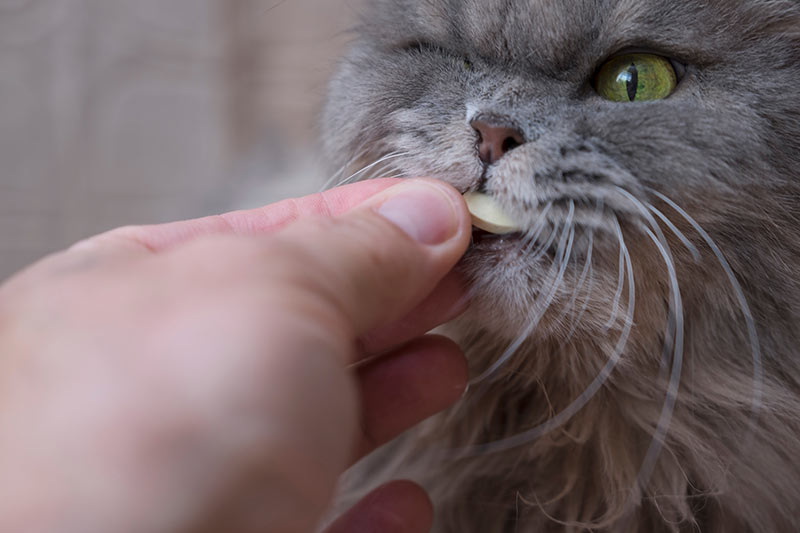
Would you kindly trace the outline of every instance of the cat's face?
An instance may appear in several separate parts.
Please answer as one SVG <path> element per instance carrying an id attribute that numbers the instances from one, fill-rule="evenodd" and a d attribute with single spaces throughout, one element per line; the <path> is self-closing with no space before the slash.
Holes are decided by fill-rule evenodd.
<path id="1" fill-rule="evenodd" d="M 800 167 L 800 5 L 792 1 L 739 0 L 377 0 L 368 7 L 358 39 L 333 82 L 323 127 L 327 153 L 340 165 L 358 168 L 388 155 L 375 174 L 438 177 L 465 191 L 480 189 L 496 197 L 523 229 L 519 235 L 478 239 L 463 262 L 476 287 L 475 308 L 483 327 L 512 339 L 535 318 L 537 305 L 549 307 L 550 327 L 565 331 L 581 310 L 581 329 L 600 331 L 614 314 L 624 315 L 629 289 L 620 286 L 627 254 L 621 253 L 621 236 L 641 275 L 661 278 L 649 284 L 660 302 L 668 300 L 667 263 L 675 263 L 686 299 L 709 292 L 695 267 L 691 251 L 648 206 L 658 207 L 697 247 L 692 253 L 713 257 L 694 229 L 658 195 L 666 195 L 698 221 L 727 254 L 740 277 L 758 274 L 764 242 L 796 239 L 785 226 L 798 218 L 796 169 Z M 618 102 L 598 93 L 598 72 L 610 61 L 629 52 L 665 57 L 678 82 L 666 97 L 648 101 Z M 657 248 L 656 219 L 672 248 L 667 259 Z M 489 156 L 486 137 L 498 136 Z"/>

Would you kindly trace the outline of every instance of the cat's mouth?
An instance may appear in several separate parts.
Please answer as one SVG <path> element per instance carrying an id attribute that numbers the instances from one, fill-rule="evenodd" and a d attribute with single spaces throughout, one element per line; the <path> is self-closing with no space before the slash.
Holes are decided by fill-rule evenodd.
<path id="1" fill-rule="evenodd" d="M 513 257 L 533 259 L 547 258 L 553 260 L 563 254 L 563 250 L 559 250 L 560 245 L 557 238 L 557 232 L 553 231 L 548 237 L 538 236 L 532 236 L 523 231 L 504 234 L 495 234 L 473 227 L 472 240 L 467 253 L 471 255 L 490 256 L 496 259 L 502 257 L 510 259 Z"/>
<path id="2" fill-rule="evenodd" d="M 494 234 L 477 228 L 473 228 L 471 247 L 489 251 L 496 250 L 498 251 L 507 249 L 511 247 L 519 248 L 522 246 L 524 235 L 522 232 L 516 232 L 505 234 Z"/>

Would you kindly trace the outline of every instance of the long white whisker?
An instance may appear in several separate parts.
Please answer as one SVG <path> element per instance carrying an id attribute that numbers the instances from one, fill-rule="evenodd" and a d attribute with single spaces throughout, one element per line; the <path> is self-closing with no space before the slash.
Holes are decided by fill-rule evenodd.
<path id="1" fill-rule="evenodd" d="M 547 240 L 543 242 L 537 247 L 535 251 L 526 250 L 526 253 L 530 254 L 529 260 L 532 262 L 538 261 L 551 247 L 558 233 L 557 228 L 554 226 L 553 230 Z M 534 240 L 532 244 L 537 244 Z"/>
<path id="2" fill-rule="evenodd" d="M 646 205 L 652 213 L 653 212 L 668 227 L 673 234 L 675 234 L 692 254 L 692 255 L 696 263 L 701 261 L 701 255 L 699 251 L 696 247 L 662 212 L 650 204 Z"/>
<path id="3" fill-rule="evenodd" d="M 556 322 L 560 321 L 568 315 L 574 306 L 580 293 L 580 292 L 584 285 L 591 267 L 591 262 L 592 258 L 594 239 L 590 232 L 590 237 L 587 252 L 587 257 L 585 261 L 584 266 L 580 275 L 578 282 L 575 287 L 573 294 L 569 302 L 557 319 Z"/>
<path id="4" fill-rule="evenodd" d="M 583 317 L 588 309 L 590 300 L 593 293 L 594 284 L 593 267 L 590 265 L 587 291 L 581 309 L 573 321 L 571 327 L 564 340 L 560 345 L 559 350 L 563 350 L 563 348 L 567 346 L 574 336 L 580 324 Z"/>
<path id="5" fill-rule="evenodd" d="M 652 216 L 651 211 L 645 204 L 621 187 L 617 187 L 618 191 L 629 200 L 644 217 L 657 237 L 659 242 L 662 243 L 667 254 L 670 265 L 674 265 L 674 261 L 672 257 L 666 237 L 655 218 Z M 664 379 L 669 368 L 671 357 L 670 352 L 676 348 L 671 344 L 672 338 L 675 334 L 674 324 L 672 322 L 672 316 L 667 325 L 667 334 L 665 337 L 665 344 L 660 365 L 660 377 Z"/>
<path id="6" fill-rule="evenodd" d="M 615 187 L 615 189 L 632 203 L 649 224 L 653 231 L 657 236 L 660 242 L 667 244 L 666 237 L 655 219 L 648 208 L 638 199 L 629 192 L 621 187 Z"/>
<path id="7" fill-rule="evenodd" d="M 492 282 L 492 277 L 484 276 L 480 283 L 478 283 L 471 285 L 468 291 L 467 300 L 471 299 Z M 518 246 L 522 253 L 527 253 L 527 245 L 531 243 L 535 243 L 538 238 L 537 234 L 524 237 Z M 515 253 L 510 253 L 502 258 L 502 262 L 499 268 L 509 265 L 515 261 Z M 548 211 L 552 206 L 552 204 L 548 204 L 542 214 L 540 221 L 543 220 Z M 537 226 L 534 227 L 534 229 L 541 223 L 537 222 Z M 540 225 L 542 229 L 545 225 Z"/>
<path id="8" fill-rule="evenodd" d="M 688 213 L 672 200 L 658 191 L 648 189 L 654 194 L 669 205 L 687 221 L 697 232 L 713 252 L 726 274 L 735 294 L 746 323 L 751 347 L 753 364 L 753 397 L 751 409 L 751 432 L 743 448 L 749 447 L 754 434 L 758 416 L 762 406 L 763 390 L 763 371 L 760 344 L 754 318 L 747 302 L 744 292 L 731 267 L 721 250 L 707 232 Z"/>
<path id="9" fill-rule="evenodd" d="M 336 184 L 336 187 L 355 181 L 361 176 L 366 173 L 389 160 L 405 156 L 408 152 L 393 152 L 388 154 L 373 162 L 342 180 Z"/>
<path id="10" fill-rule="evenodd" d="M 570 328 L 565 338 L 559 346 L 559 351 L 563 350 L 569 343 L 573 337 L 579 326 L 583 317 L 589 306 L 594 286 L 594 277 L 593 272 L 592 257 L 594 245 L 594 229 L 590 228 L 587 230 L 589 241 L 586 264 L 587 272 L 582 273 L 581 278 L 576 289 L 576 298 L 586 281 L 583 274 L 588 274 L 588 287 L 580 310 L 573 318 Z M 602 199 L 598 199 L 596 205 L 595 216 L 599 218 L 604 208 L 604 204 Z M 570 307 L 574 306 L 574 302 L 570 302 Z"/>
<path id="11" fill-rule="evenodd" d="M 518 246 L 519 252 L 526 256 L 530 253 L 529 247 L 534 245 L 547 225 L 546 217 L 553 206 L 553 202 L 549 202 L 545 207 L 540 214 L 536 224 L 520 241 Z M 480 283 L 472 284 L 469 289 L 465 300 L 469 300 L 491 283 L 492 277 L 485 276 Z M 516 260 L 517 253 L 509 253 L 502 258 L 502 262 L 498 268 L 502 268 L 511 264 Z M 558 228 L 554 226 L 552 235 L 558 235 Z M 554 267 L 548 272 L 548 276 L 554 271 Z M 548 241 L 552 244 L 552 238 Z"/>
<path id="12" fill-rule="evenodd" d="M 679 288 L 676 269 L 667 245 L 663 242 L 648 228 L 643 229 L 658 249 L 668 270 L 670 286 L 670 320 L 674 320 L 675 326 L 674 350 L 672 360 L 672 370 L 665 400 L 656 430 L 637 477 L 638 486 L 645 487 L 648 483 L 656 464 L 661 451 L 664 447 L 666 434 L 669 428 L 676 403 L 678 394 L 683 363 L 683 346 L 684 336 L 682 299 Z"/>
<path id="13" fill-rule="evenodd" d="M 547 421 L 531 429 L 508 438 L 480 445 L 464 448 L 463 453 L 467 456 L 475 456 L 495 453 L 511 449 L 528 443 L 539 438 L 564 424 L 587 404 L 596 394 L 608 379 L 619 361 L 626 345 L 633 325 L 633 319 L 635 304 L 635 284 L 632 264 L 618 220 L 615 227 L 626 259 L 625 263 L 628 274 L 628 314 L 630 319 L 626 321 L 625 326 L 619 338 L 614 352 L 604 367 L 582 394 L 563 410 Z"/>
<path id="14" fill-rule="evenodd" d="M 575 232 L 573 224 L 575 209 L 574 201 L 570 203 L 570 209 L 559 244 L 559 250 L 565 250 L 560 262 L 559 269 L 554 282 L 550 285 L 551 289 L 540 306 L 538 300 L 535 312 L 528 326 L 505 351 L 498 360 L 479 376 L 469 383 L 473 385 L 480 382 L 494 374 L 499 368 L 505 364 L 528 338 L 540 321 L 561 286 L 573 245 Z M 554 268 L 558 262 L 554 262 Z"/>
<path id="15" fill-rule="evenodd" d="M 618 279 L 617 288 L 612 304 L 611 314 L 608 321 L 605 326 L 605 330 L 610 330 L 616 321 L 619 312 L 620 302 L 622 295 L 624 283 L 624 259 L 625 261 L 622 245 L 620 241 L 618 272 Z"/>
<path id="16" fill-rule="evenodd" d="M 347 169 L 359 159 L 365 155 L 368 150 L 363 145 L 356 150 L 355 149 L 353 156 L 345 163 L 341 166 L 339 170 L 332 175 L 322 186 L 318 192 L 322 192 L 329 189 L 331 185 L 337 182 Z"/>
<path id="17" fill-rule="evenodd" d="M 528 246 L 533 246 L 539 238 L 547 225 L 547 215 L 554 205 L 550 201 L 541 212 L 537 221 L 533 228 L 527 233 L 523 243 L 526 253 L 530 251 Z"/>

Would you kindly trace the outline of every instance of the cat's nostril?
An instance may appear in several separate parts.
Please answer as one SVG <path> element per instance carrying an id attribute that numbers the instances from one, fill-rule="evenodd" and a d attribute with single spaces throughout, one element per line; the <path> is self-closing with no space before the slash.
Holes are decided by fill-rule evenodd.
<path id="1" fill-rule="evenodd" d="M 493 117 L 492 119 L 483 119 L 473 120 L 470 124 L 478 135 L 478 147 L 480 158 L 485 164 L 492 164 L 496 162 L 500 159 L 507 153 L 525 143 L 525 138 L 522 132 L 511 124 L 510 120 L 506 121 L 501 119 L 497 119 Z"/>
<path id="2" fill-rule="evenodd" d="M 512 150 L 522 144 L 516 137 L 512 137 L 508 136 L 503 142 L 501 147 L 504 153 Z"/>

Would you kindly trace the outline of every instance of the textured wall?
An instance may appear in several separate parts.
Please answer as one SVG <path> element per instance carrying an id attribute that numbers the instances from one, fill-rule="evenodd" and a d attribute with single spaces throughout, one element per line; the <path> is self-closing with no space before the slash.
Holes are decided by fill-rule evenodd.
<path id="1" fill-rule="evenodd" d="M 345 32 L 355 15 L 356 0 L 0 0 L 0 279 L 37 257 L 91 234 L 123 224 L 165 221 L 260 203 L 314 190 L 322 180 L 314 147 L 314 121 L 329 73 L 348 36 Z"/>

